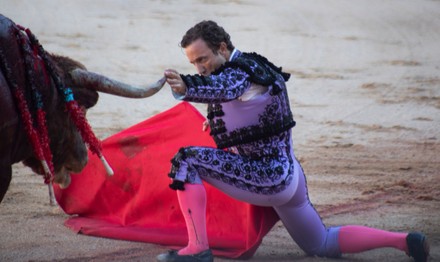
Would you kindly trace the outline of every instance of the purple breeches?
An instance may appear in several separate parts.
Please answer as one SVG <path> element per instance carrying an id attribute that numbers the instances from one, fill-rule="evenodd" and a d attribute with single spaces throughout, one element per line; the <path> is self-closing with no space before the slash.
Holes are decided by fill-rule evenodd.
<path id="1" fill-rule="evenodd" d="M 235 199 L 260 206 L 272 206 L 275 210 L 294 241 L 308 254 L 326 257 L 340 257 L 340 252 L 338 242 L 339 227 L 326 228 L 317 212 L 309 200 L 306 180 L 301 166 L 294 156 L 293 149 L 289 147 L 281 148 L 271 155 L 255 158 L 249 157 L 223 150 L 204 147 L 188 147 L 180 149 L 172 161 L 173 165 L 170 174 L 171 178 L 187 183 L 202 184 L 202 180 L 210 184 Z"/>

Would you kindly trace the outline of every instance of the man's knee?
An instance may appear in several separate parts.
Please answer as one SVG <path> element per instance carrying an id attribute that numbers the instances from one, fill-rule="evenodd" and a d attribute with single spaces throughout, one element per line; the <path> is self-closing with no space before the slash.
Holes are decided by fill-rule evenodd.
<path id="1" fill-rule="evenodd" d="M 331 258 L 339 258 L 341 255 L 338 239 L 339 231 L 340 227 L 332 227 L 327 229 L 327 235 L 325 240 L 323 244 L 318 248 L 316 248 L 312 250 L 305 250 L 305 251 L 308 255 L 315 256 Z"/>

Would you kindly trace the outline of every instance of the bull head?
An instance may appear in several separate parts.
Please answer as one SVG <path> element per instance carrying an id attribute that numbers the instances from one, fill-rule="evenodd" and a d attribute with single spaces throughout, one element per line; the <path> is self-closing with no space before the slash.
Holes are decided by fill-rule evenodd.
<path id="1" fill-rule="evenodd" d="M 82 64 L 67 57 L 51 54 L 52 62 L 57 68 L 59 75 L 64 81 L 65 85 L 71 88 L 78 103 L 86 114 L 87 109 L 94 106 L 98 100 L 98 92 L 102 92 L 114 95 L 131 98 L 145 98 L 153 95 L 159 91 L 163 86 L 165 82 L 165 77 L 146 87 L 135 87 L 86 70 Z M 55 177 L 54 182 L 59 184 L 61 188 L 67 187 L 70 183 L 70 173 L 79 173 L 86 166 L 88 159 L 87 149 L 80 134 L 73 123 L 71 119 L 60 113 L 64 108 L 65 105 L 58 99 L 57 107 L 53 110 L 47 110 L 48 118 L 51 122 L 48 126 L 51 142 L 51 148 L 53 155 L 53 161 L 55 172 Z M 40 174 L 44 173 L 38 161 L 34 158 L 29 158 L 23 162 L 32 168 L 36 172 Z M 61 131 L 60 127 L 63 127 Z"/>

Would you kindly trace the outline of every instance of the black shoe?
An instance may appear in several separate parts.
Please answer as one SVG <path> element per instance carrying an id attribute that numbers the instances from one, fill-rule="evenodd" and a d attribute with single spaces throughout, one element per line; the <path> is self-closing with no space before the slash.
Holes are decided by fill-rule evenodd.
<path id="1" fill-rule="evenodd" d="M 170 251 L 166 253 L 161 254 L 156 257 L 156 260 L 160 262 L 213 262 L 213 256 L 212 252 L 209 248 L 208 250 L 192 255 L 180 255 L 175 251 Z"/>
<path id="2" fill-rule="evenodd" d="M 415 262 L 424 262 L 428 261 L 429 253 L 429 244 L 424 234 L 417 232 L 412 232 L 407 235 L 406 240 L 410 257 L 413 257 Z"/>

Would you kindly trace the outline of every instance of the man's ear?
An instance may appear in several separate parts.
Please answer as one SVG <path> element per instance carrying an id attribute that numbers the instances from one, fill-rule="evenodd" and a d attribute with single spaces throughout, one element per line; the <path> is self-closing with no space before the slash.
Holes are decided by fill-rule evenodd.
<path id="1" fill-rule="evenodd" d="M 227 57 L 227 51 L 228 53 L 227 44 L 225 42 L 221 42 L 220 44 L 219 51 L 222 56 Z"/>

